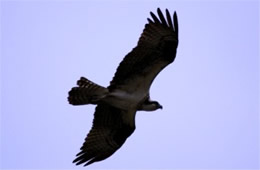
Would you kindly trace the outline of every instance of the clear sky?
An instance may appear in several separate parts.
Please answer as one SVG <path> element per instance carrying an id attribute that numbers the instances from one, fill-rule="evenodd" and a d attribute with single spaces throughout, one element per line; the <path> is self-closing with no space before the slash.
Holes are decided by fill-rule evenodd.
<path id="1" fill-rule="evenodd" d="M 68 1 L 58 0 L 54 1 L 1 1 L 1 160 L 0 164 L 3 169 L 13 168 L 24 169 L 82 169 L 75 166 L 72 162 L 92 124 L 94 106 L 73 107 L 67 103 L 67 93 L 80 77 L 84 76 L 97 83 L 106 86 L 112 78 L 118 64 L 129 51 L 135 46 L 145 24 L 150 11 L 155 11 L 159 7 L 164 11 L 167 7 L 172 14 L 176 9 L 179 21 L 179 44 L 176 61 L 161 72 L 154 82 L 151 91 L 151 98 L 160 102 L 164 109 L 153 112 L 138 112 L 136 119 L 136 131 L 114 155 L 106 160 L 92 165 L 88 168 L 124 169 L 128 168 L 135 169 L 151 168 L 158 169 L 166 168 L 171 169 L 240 169 L 254 169 L 259 168 L 259 1 L 253 1 L 174 1 L 150 1 L 146 0 L 122 1 Z"/>

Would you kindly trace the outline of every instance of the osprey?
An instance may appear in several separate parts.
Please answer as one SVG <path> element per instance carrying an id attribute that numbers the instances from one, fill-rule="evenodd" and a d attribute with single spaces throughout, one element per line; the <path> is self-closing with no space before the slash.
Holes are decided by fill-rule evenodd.
<path id="1" fill-rule="evenodd" d="M 69 92 L 68 100 L 70 104 L 75 105 L 95 104 L 96 106 L 92 128 L 88 134 L 76 158 L 73 162 L 77 165 L 84 163 L 84 166 L 88 165 L 92 163 L 106 159 L 119 149 L 130 135 L 135 131 L 135 118 L 136 112 L 140 110 L 147 111 L 153 111 L 163 107 L 156 101 L 151 101 L 149 91 L 152 82 L 161 70 L 174 61 L 178 44 L 178 24 L 176 12 L 174 12 L 173 19 L 166 8 L 166 19 L 158 7 L 157 11 L 159 18 L 154 13 L 150 12 L 152 19 L 148 18 L 148 22 L 145 27 L 136 47 L 129 53 L 128 53 L 120 64 L 113 78 L 108 87 L 103 87 L 83 77 L 80 78 L 77 82 L 77 87 L 73 87 Z"/>

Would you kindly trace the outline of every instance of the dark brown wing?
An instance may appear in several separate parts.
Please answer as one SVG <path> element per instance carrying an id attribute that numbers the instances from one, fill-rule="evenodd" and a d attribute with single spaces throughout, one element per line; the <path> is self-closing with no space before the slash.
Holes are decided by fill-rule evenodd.
<path id="1" fill-rule="evenodd" d="M 134 118 L 135 116 L 135 111 L 131 113 L 126 112 L 106 104 L 101 103 L 97 106 L 95 111 L 93 124 L 92 128 L 88 134 L 82 147 L 81 148 L 81 152 L 77 153 L 77 158 L 73 162 L 77 165 L 85 163 L 84 167 L 85 166 L 95 162 L 103 160 L 109 157 L 121 147 L 126 140 L 133 132 L 135 128 Z M 132 119 L 123 118 L 127 114 L 131 116 L 132 114 Z"/>
<path id="2" fill-rule="evenodd" d="M 150 13 L 153 20 L 149 19 L 148 20 L 149 23 L 145 25 L 145 29 L 143 31 L 136 47 L 129 53 L 126 56 L 117 69 L 117 70 L 113 79 L 110 83 L 109 89 L 112 90 L 115 88 L 119 88 L 127 90 L 134 90 L 140 85 L 144 87 L 148 90 L 152 82 L 158 73 L 166 66 L 174 61 L 176 54 L 176 49 L 178 45 L 178 24 L 176 11 L 173 16 L 173 21 L 170 15 L 168 10 L 166 8 L 166 20 L 159 8 L 158 7 L 157 11 L 159 18 L 156 17 L 152 12 Z"/>

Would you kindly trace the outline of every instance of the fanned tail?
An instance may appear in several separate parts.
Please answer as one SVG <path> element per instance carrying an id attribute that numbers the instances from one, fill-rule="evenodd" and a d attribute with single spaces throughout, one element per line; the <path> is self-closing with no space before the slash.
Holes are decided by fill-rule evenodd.
<path id="1" fill-rule="evenodd" d="M 68 100 L 70 104 L 75 105 L 96 104 L 103 98 L 108 94 L 108 89 L 97 84 L 96 84 L 89 80 L 83 77 L 81 77 L 77 82 L 78 87 L 73 87 L 69 92 Z"/>

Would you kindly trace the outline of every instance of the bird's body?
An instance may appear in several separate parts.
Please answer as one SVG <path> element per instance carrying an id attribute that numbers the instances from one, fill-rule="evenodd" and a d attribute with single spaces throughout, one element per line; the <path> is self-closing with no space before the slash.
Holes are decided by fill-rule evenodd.
<path id="1" fill-rule="evenodd" d="M 110 156 L 123 145 L 126 140 L 135 130 L 135 118 L 136 112 L 140 110 L 149 111 L 153 111 L 163 107 L 156 101 L 150 101 L 150 88 L 153 81 L 161 70 L 174 61 L 178 44 L 178 25 L 176 12 L 175 14 L 174 12 L 173 21 L 167 9 L 166 10 L 166 21 L 160 9 L 158 8 L 157 12 L 158 12 L 159 19 L 151 12 L 152 20 L 148 19 L 149 23 L 145 25 L 145 28 L 138 42 L 138 45 L 129 53 L 126 56 L 117 69 L 117 70 L 113 79 L 108 87 L 103 87 L 83 77 L 77 82 L 77 87 L 72 88 L 69 94 L 68 100 L 70 104 L 74 105 L 93 104 L 97 104 L 92 128 L 88 134 L 82 147 L 81 148 L 81 152 L 77 154 L 77 158 L 73 161 L 78 165 L 84 163 L 88 165 L 94 162 L 103 160 Z"/>

